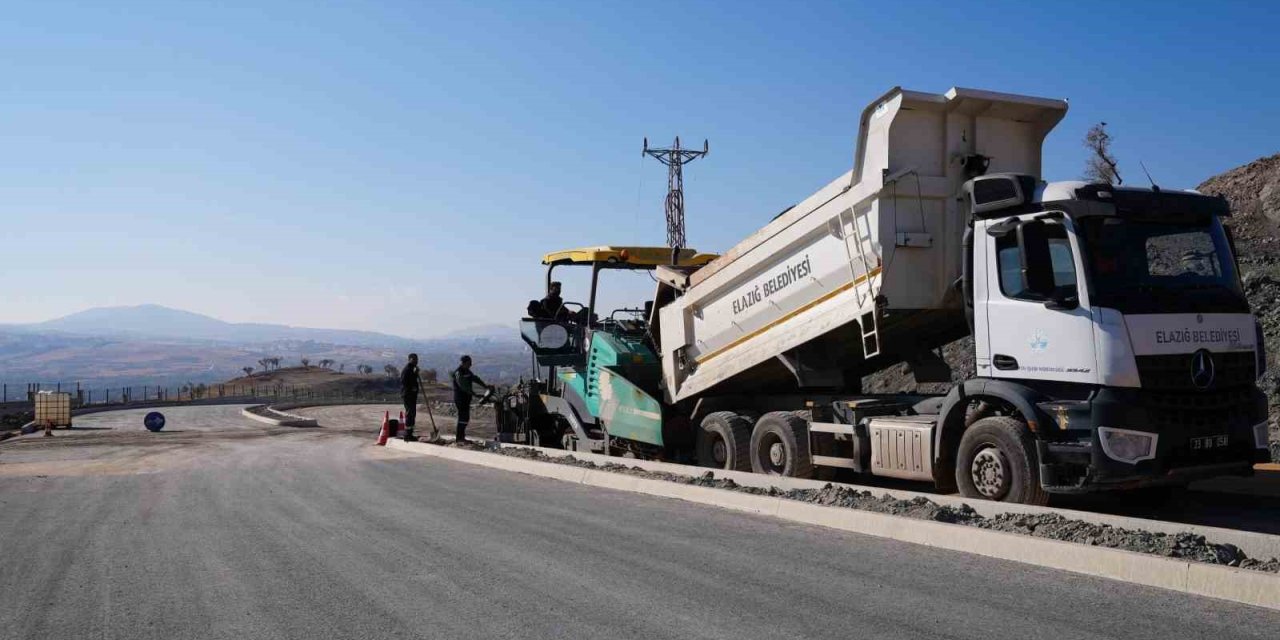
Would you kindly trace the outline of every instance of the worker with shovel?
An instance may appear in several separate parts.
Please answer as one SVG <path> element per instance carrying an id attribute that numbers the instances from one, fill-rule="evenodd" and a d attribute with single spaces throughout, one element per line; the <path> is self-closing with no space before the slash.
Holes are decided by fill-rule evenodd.
<path id="1" fill-rule="evenodd" d="M 474 397 L 474 387 L 477 385 L 488 390 L 489 386 L 471 371 L 472 361 L 470 355 L 463 355 L 460 360 L 460 366 L 451 373 L 454 396 L 454 401 L 457 412 L 456 443 L 466 442 L 465 431 L 469 421 L 472 398 Z"/>
<path id="2" fill-rule="evenodd" d="M 404 441 L 414 441 L 413 432 L 416 417 L 418 400 L 421 386 L 418 363 L 418 357 L 415 352 L 408 355 L 408 362 L 402 370 L 400 378 L 403 404 L 404 408 Z"/>

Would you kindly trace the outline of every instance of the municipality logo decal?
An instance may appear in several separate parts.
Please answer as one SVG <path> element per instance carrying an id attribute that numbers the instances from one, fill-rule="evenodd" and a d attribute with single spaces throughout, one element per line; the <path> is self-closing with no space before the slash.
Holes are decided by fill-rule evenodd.
<path id="1" fill-rule="evenodd" d="M 1045 351 L 1049 345 L 1049 341 L 1043 330 L 1036 330 L 1028 342 L 1032 351 L 1037 353 Z"/>

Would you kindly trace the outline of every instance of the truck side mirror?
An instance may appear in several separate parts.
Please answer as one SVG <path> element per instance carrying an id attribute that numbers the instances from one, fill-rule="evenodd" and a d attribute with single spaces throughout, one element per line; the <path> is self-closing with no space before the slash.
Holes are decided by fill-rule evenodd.
<path id="1" fill-rule="evenodd" d="M 1023 222 L 1017 229 L 1017 235 L 1021 258 L 1021 268 L 1024 291 L 1048 298 L 1055 290 L 1053 267 L 1049 246 L 1049 241 L 1046 222 L 1038 220 Z"/>

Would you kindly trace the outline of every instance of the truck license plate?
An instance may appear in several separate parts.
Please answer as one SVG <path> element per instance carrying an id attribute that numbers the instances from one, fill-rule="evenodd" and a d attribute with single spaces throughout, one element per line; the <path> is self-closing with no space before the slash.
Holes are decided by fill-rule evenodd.
<path id="1" fill-rule="evenodd" d="M 1191 450 L 1201 450 L 1227 446 L 1228 442 L 1228 435 L 1218 435 L 1216 436 L 1211 436 L 1191 438 Z"/>

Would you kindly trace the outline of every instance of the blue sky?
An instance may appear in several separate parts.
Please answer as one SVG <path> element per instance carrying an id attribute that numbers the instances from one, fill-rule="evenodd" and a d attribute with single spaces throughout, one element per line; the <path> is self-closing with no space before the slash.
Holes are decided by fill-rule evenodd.
<path id="1" fill-rule="evenodd" d="M 379 330 L 420 338 L 479 324 L 512 323 L 541 288 L 540 255 L 551 249 L 594 244 L 662 244 L 665 170 L 640 154 L 641 139 L 711 141 L 711 154 L 685 171 L 689 243 L 706 251 L 721 251 L 850 166 L 858 113 L 891 86 L 938 92 L 961 86 L 1070 99 L 1071 111 L 1045 144 L 1047 179 L 1076 179 L 1086 156 L 1079 141 L 1090 123 L 1108 121 L 1124 176 L 1139 183 L 1141 159 L 1163 186 L 1193 187 L 1206 177 L 1280 150 L 1280 3 L 1037 3 L 559 2 L 260 2 L 246 3 L 7 3 L 0 33 L 0 217 L 4 222 L 2 322 L 38 321 L 93 306 L 154 302 L 232 320 Z M 618 275 L 616 296 L 641 298 L 651 289 L 647 280 Z"/>

